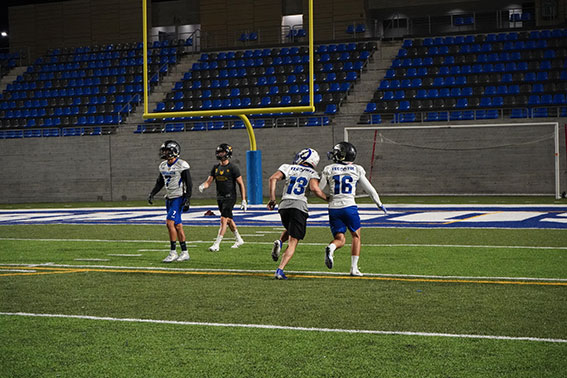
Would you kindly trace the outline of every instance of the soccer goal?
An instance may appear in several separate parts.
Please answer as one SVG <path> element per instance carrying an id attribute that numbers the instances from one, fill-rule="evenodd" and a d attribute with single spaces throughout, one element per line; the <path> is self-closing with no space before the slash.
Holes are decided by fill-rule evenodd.
<path id="1" fill-rule="evenodd" d="M 344 138 L 355 145 L 358 151 L 357 162 L 365 168 L 369 177 L 380 193 L 395 195 L 553 195 L 560 199 L 559 136 L 559 123 L 512 123 L 503 124 L 440 125 L 375 127 L 350 127 L 344 129 Z"/>

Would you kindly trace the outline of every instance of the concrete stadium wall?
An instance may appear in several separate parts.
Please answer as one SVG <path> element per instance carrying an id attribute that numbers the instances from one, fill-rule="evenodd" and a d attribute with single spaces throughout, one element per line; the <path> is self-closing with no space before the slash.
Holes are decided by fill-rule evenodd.
<path id="1" fill-rule="evenodd" d="M 139 135 L 135 134 L 121 134 L 108 136 L 13 139 L 0 141 L 0 164 L 1 170 L 0 203 L 144 200 L 152 188 L 158 175 L 157 167 L 160 161 L 158 154 L 160 144 L 167 139 L 175 139 L 181 144 L 182 152 L 181 156 L 190 163 L 195 198 L 214 198 L 214 188 L 202 194 L 198 193 L 197 186 L 208 177 L 211 167 L 216 163 L 214 152 L 217 145 L 224 142 L 231 144 L 234 148 L 233 160 L 240 168 L 246 179 L 245 151 L 249 149 L 248 135 L 245 130 L 222 130 L 213 131 Z M 404 157 L 389 164 L 387 149 L 376 155 L 373 183 L 381 194 L 422 193 L 469 193 L 472 186 L 482 182 L 482 177 L 467 174 L 467 162 L 456 164 L 453 172 L 446 177 L 440 178 L 435 174 L 447 165 L 446 161 L 439 160 L 425 161 L 427 155 L 410 149 L 404 152 Z M 307 127 L 299 128 L 256 129 L 257 146 L 262 152 L 263 189 L 264 197 L 268 195 L 267 178 L 283 163 L 290 162 L 296 151 L 308 146 L 315 148 L 321 155 L 320 169 L 327 164 L 326 153 L 336 143 L 343 140 L 343 130 L 335 127 Z M 520 176 L 512 183 L 516 193 L 529 193 L 539 186 L 539 180 L 553 180 L 549 155 L 545 152 L 536 154 Z M 370 162 L 368 149 L 372 142 L 368 133 L 366 138 L 359 142 L 359 162 L 369 171 Z M 511 184 L 495 180 L 487 190 L 491 193 L 508 192 Z M 482 153 L 488 161 L 502 159 L 500 150 L 487 150 Z M 562 191 L 567 189 L 565 155 L 561 155 Z M 565 137 L 562 128 L 560 153 L 565 154 Z M 487 175 L 498 177 L 498 169 L 495 165 L 494 172 L 487 171 Z M 545 190 L 550 193 L 554 189 L 545 183 Z M 513 154 L 508 160 L 514 162 Z"/>
<path id="2" fill-rule="evenodd" d="M 246 180 L 246 152 L 249 148 L 248 133 L 244 130 L 211 131 L 162 134 L 123 134 L 107 136 L 16 139 L 0 141 L 0 163 L 2 179 L 0 183 L 0 203 L 92 201 L 144 200 L 158 178 L 159 148 L 163 140 L 172 139 L 179 141 L 182 150 L 181 157 L 189 162 L 194 185 L 194 198 L 214 197 L 214 189 L 201 194 L 197 190 L 198 184 L 205 180 L 216 161 L 214 148 L 221 143 L 230 143 L 234 149 L 233 160 L 241 169 Z M 334 141 L 332 127 L 315 127 L 311 128 L 288 128 L 256 130 L 257 146 L 262 150 L 264 181 L 283 163 L 290 162 L 297 151 L 305 146 L 311 146 L 321 152 L 331 149 Z M 267 195 L 267 182 L 264 182 L 264 195 Z M 341 132 L 337 138 L 342 138 Z"/>

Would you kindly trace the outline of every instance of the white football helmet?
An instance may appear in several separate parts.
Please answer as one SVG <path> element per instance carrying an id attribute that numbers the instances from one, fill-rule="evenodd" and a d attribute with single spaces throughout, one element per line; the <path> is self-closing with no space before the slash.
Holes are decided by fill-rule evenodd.
<path id="1" fill-rule="evenodd" d="M 312 167 L 315 168 L 319 162 L 320 158 L 319 155 L 316 150 L 309 148 L 305 148 L 298 152 L 295 156 L 293 162 L 293 164 L 308 164 Z"/>

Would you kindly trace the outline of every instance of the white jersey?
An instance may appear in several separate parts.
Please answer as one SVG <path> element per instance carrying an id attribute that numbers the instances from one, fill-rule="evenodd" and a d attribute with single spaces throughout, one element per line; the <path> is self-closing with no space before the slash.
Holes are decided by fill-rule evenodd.
<path id="1" fill-rule="evenodd" d="M 352 206 L 356 206 L 355 198 L 357 186 L 360 184 L 361 189 L 368 193 L 376 204 L 382 206 L 380 199 L 376 191 L 365 176 L 365 171 L 360 165 L 354 164 L 340 164 L 336 163 L 327 166 L 323 169 L 320 187 L 322 189 L 329 183 L 329 208 L 343 208 Z"/>
<path id="2" fill-rule="evenodd" d="M 166 191 L 164 198 L 171 199 L 183 196 L 186 190 L 186 189 L 181 176 L 181 172 L 190 168 L 189 164 L 185 161 L 179 158 L 170 166 L 167 161 L 160 162 L 159 169 L 160 173 L 163 177 Z"/>
<path id="3" fill-rule="evenodd" d="M 312 168 L 308 166 L 292 164 L 283 164 L 277 169 L 285 175 L 285 184 L 282 195 L 282 200 L 298 200 L 307 203 L 306 193 L 309 188 L 310 179 L 315 179 L 319 180 L 320 178 L 319 174 Z"/>

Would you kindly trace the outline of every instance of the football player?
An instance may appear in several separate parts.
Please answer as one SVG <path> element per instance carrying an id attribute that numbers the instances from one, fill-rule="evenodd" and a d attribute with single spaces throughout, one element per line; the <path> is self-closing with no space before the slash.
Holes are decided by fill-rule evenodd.
<path id="1" fill-rule="evenodd" d="M 283 243 L 288 241 L 288 245 L 282 256 L 280 263 L 274 275 L 274 279 L 287 279 L 283 270 L 292 257 L 299 241 L 305 237 L 308 212 L 307 200 L 306 196 L 308 189 L 318 197 L 326 201 L 327 197 L 319 187 L 320 176 L 315 170 L 320 159 L 318 154 L 314 149 L 306 148 L 296 154 L 291 164 L 283 164 L 278 169 L 269 179 L 269 187 L 270 199 L 267 209 L 274 210 L 276 206 L 276 186 L 278 181 L 285 180 L 282 198 L 278 209 L 282 223 L 285 228 L 279 239 L 275 241 L 272 250 L 272 260 L 278 261 Z"/>
<path id="2" fill-rule="evenodd" d="M 359 187 L 368 193 L 377 206 L 387 215 L 387 212 L 378 194 L 366 177 L 364 169 L 360 165 L 354 164 L 357 152 L 355 146 L 348 142 L 340 142 L 334 146 L 333 150 L 328 153 L 328 158 L 334 162 L 323 169 L 321 181 L 321 189 L 329 183 L 329 223 L 334 240 L 325 248 L 325 264 L 330 270 L 333 266 L 334 251 L 344 246 L 346 229 L 350 231 L 352 237 L 351 254 L 351 263 L 350 276 L 363 276 L 358 267 L 361 244 L 360 231 L 361 225 L 357 206 L 355 200 L 356 188 Z"/>
<path id="3" fill-rule="evenodd" d="M 236 186 L 238 183 L 242 200 L 240 209 L 247 211 L 246 191 L 240 171 L 238 167 L 230 161 L 233 151 L 233 147 L 223 142 L 216 149 L 215 155 L 219 163 L 214 165 L 207 180 L 197 187 L 201 193 L 210 186 L 214 179 L 216 186 L 216 191 L 218 208 L 221 214 L 219 232 L 213 244 L 208 250 L 214 252 L 219 251 L 220 245 L 226 231 L 227 227 L 234 233 L 236 240 L 231 248 L 239 248 L 244 242 L 233 219 L 233 208 L 236 202 Z"/>
<path id="4" fill-rule="evenodd" d="M 190 166 L 186 161 L 179 158 L 180 152 L 180 146 L 175 140 L 167 140 L 160 147 L 159 155 L 164 161 L 159 164 L 159 175 L 153 188 L 148 197 L 149 204 L 153 204 L 153 198 L 165 185 L 165 194 L 167 215 L 166 218 L 166 225 L 168 230 L 170 243 L 170 253 L 162 262 L 169 263 L 176 261 L 185 261 L 190 259 L 187 249 L 185 234 L 183 228 L 181 214 L 189 210 L 192 191 L 192 182 L 190 172 Z M 176 240 L 179 240 L 182 253 L 178 256 L 176 249 Z"/>

